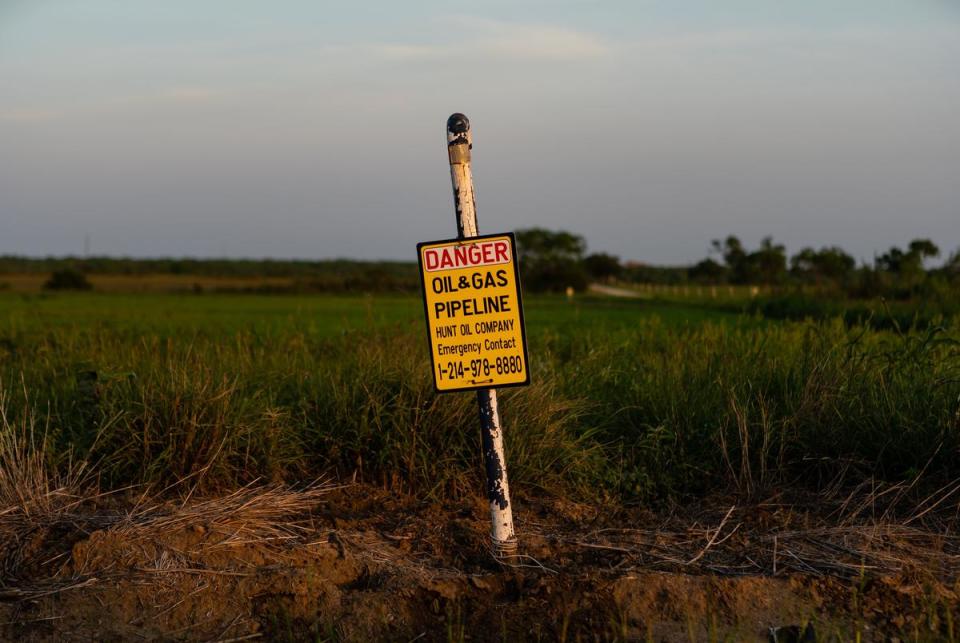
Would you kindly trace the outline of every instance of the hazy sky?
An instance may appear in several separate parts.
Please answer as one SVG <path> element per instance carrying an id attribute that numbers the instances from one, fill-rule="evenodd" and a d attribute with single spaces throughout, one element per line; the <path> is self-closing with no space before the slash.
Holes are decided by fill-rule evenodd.
<path id="1" fill-rule="evenodd" d="M 96 255 L 415 258 L 415 242 L 455 236 L 444 136 L 445 119 L 453 110 L 466 112 L 474 126 L 474 170 L 481 232 L 496 232 L 535 225 L 568 229 L 585 235 L 591 249 L 658 264 L 701 259 L 713 238 L 737 233 L 751 247 L 770 234 L 796 252 L 801 246 L 839 243 L 861 259 L 919 236 L 930 237 L 948 253 L 960 246 L 960 3 L 955 0 L 704 0 L 420 2 L 181 0 L 0 0 L 0 254 L 82 254 L 86 234 Z"/>

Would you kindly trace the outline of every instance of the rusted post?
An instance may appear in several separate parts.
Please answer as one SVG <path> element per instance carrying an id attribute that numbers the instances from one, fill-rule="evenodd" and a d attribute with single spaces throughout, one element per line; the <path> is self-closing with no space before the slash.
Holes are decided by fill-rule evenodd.
<path id="1" fill-rule="evenodd" d="M 485 462 L 487 486 L 487 496 L 490 506 L 492 528 L 491 532 L 494 556 L 500 557 L 514 554 L 517 550 L 517 542 L 514 529 L 502 432 L 498 411 L 496 391 L 492 389 L 477 390 L 483 453 Z M 478 235 L 474 191 L 470 162 L 471 162 L 472 136 L 468 119 L 463 114 L 455 113 L 447 119 L 447 144 L 455 206 L 458 238 L 470 238 Z"/>

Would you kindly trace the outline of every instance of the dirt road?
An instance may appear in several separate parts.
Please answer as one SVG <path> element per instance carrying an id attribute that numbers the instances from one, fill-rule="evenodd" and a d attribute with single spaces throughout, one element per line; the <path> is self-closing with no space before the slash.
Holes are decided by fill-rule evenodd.
<path id="1" fill-rule="evenodd" d="M 646 299 L 651 298 L 649 294 L 629 289 L 593 283 L 588 286 L 589 292 L 601 294 L 614 297 Z"/>

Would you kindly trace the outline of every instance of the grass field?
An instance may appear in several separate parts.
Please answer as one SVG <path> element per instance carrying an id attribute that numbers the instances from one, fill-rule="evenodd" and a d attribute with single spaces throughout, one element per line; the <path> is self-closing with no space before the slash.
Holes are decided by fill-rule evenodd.
<path id="1" fill-rule="evenodd" d="M 81 329 L 107 326 L 119 331 L 166 334 L 188 330 L 213 334 L 238 331 L 297 330 L 323 335 L 336 334 L 346 330 L 371 329 L 388 324 L 423 324 L 421 300 L 410 296 L 372 295 L 319 295 L 311 296 L 273 295 L 126 293 L 0 293 L 0 322 L 5 333 L 34 332 L 65 326 Z M 692 303 L 581 297 L 571 301 L 559 297 L 535 296 L 527 299 L 526 311 L 530 333 L 603 327 L 628 328 L 640 318 L 656 315 L 670 325 L 735 319 L 737 314 Z"/>
<path id="2" fill-rule="evenodd" d="M 0 379 L 13 421 L 27 412 L 47 427 L 51 457 L 94 460 L 111 485 L 171 480 L 205 470 L 208 484 L 239 484 L 262 476 L 293 481 L 336 471 L 340 476 L 358 473 L 410 493 L 471 493 L 477 485 L 476 436 L 471 395 L 435 396 L 430 388 L 420 300 L 408 297 L 62 294 L 0 296 Z M 960 377 L 956 329 L 948 325 L 898 333 L 828 322 L 770 322 L 696 305 L 662 301 L 540 297 L 526 302 L 534 386 L 506 393 L 503 409 L 517 487 L 657 502 L 724 487 L 750 493 L 786 481 L 815 486 L 838 470 L 853 467 L 859 476 L 897 481 L 923 471 L 932 476 L 956 474 Z"/>
<path id="3" fill-rule="evenodd" d="M 432 388 L 421 304 L 417 297 L 81 293 L 7 294 L 0 298 L 0 598 L 28 601 L 0 607 L 5 637 L 59 638 L 77 627 L 78 637 L 219 638 L 258 636 L 282 640 L 360 640 L 391 639 L 462 640 L 492 618 L 501 625 L 479 640 L 635 640 L 765 640 L 768 625 L 809 621 L 839 641 L 879 632 L 906 640 L 951 640 L 960 609 L 951 592 L 960 578 L 954 555 L 960 443 L 960 328 L 951 320 L 905 329 L 880 330 L 841 319 L 779 321 L 698 300 L 531 297 L 525 300 L 533 385 L 501 392 L 501 412 L 523 551 L 539 560 L 529 569 L 500 568 L 488 557 L 477 407 L 473 394 L 436 395 Z M 24 622 L 58 622 L 45 631 L 13 624 Z M 891 586 L 910 587 L 907 600 Z"/>

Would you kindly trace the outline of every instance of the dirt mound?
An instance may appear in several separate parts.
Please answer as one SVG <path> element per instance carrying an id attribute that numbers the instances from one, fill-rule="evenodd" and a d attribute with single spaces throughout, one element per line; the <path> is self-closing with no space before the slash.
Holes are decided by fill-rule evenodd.
<path id="1" fill-rule="evenodd" d="M 696 510 L 692 516 L 658 517 L 646 512 L 604 511 L 560 501 L 519 503 L 517 517 L 523 545 L 522 556 L 497 562 L 488 552 L 486 511 L 483 501 L 435 506 L 397 498 L 371 487 L 357 485 L 343 488 L 246 489 L 222 498 L 145 506 L 142 499 L 95 498 L 46 515 L 26 517 L 13 511 L 1 516 L 0 638 L 7 640 L 330 640 L 360 641 L 379 640 L 770 640 L 771 628 L 780 628 L 777 640 L 798 640 L 809 622 L 818 640 L 930 639 L 950 635 L 957 614 L 955 544 L 950 536 L 900 525 L 802 524 L 812 519 L 797 512 L 772 520 L 764 506 Z"/>

